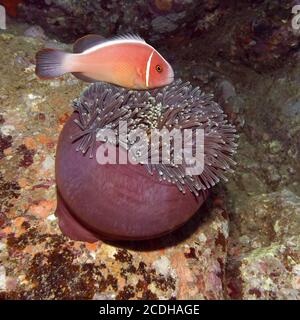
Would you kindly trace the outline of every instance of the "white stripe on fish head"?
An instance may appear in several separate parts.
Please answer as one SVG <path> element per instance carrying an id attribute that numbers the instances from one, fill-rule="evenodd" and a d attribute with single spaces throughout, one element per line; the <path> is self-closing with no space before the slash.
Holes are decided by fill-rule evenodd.
<path id="1" fill-rule="evenodd" d="M 147 62 L 146 67 L 146 74 L 145 72 L 146 76 L 146 84 L 145 82 L 147 89 L 149 86 L 149 81 L 150 71 L 151 61 L 155 50 L 153 50 L 150 55 Z"/>

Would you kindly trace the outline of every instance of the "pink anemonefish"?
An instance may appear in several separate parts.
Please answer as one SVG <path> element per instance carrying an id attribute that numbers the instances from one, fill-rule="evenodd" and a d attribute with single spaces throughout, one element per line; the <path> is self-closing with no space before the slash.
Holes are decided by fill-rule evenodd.
<path id="1" fill-rule="evenodd" d="M 39 78 L 44 79 L 49 79 L 57 77 L 69 72 L 73 73 L 79 79 L 89 82 L 104 81 L 124 87 L 134 89 L 149 89 L 164 86 L 170 83 L 174 80 L 174 73 L 170 64 L 151 46 L 138 36 L 134 35 L 125 35 L 106 40 L 102 36 L 96 35 L 88 35 L 75 42 L 73 50 L 74 53 L 67 53 L 59 50 L 51 49 L 43 49 L 36 54 L 36 73 Z"/>

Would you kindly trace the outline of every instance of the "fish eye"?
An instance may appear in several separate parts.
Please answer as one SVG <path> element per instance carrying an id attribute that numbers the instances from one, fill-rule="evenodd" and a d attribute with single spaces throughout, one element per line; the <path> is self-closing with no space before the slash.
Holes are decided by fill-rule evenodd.
<path id="1" fill-rule="evenodd" d="M 160 73 L 164 70 L 163 69 L 160 65 L 156 65 L 156 71 Z"/>

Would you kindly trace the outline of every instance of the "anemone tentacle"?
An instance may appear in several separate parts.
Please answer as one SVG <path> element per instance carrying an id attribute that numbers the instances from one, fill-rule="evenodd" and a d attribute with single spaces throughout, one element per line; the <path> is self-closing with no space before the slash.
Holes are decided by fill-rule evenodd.
<path id="1" fill-rule="evenodd" d="M 90 149 L 90 157 L 93 157 L 98 130 L 107 128 L 117 130 L 120 121 L 127 121 L 128 133 L 139 128 L 149 131 L 153 129 L 168 129 L 171 133 L 172 129 L 204 129 L 204 169 L 201 174 L 193 176 L 187 175 L 186 170 L 189 166 L 184 160 L 181 164 L 176 164 L 173 145 L 170 149 L 170 163 L 151 164 L 151 135 L 148 136 L 149 143 L 147 163 L 141 162 L 152 176 L 155 172 L 160 180 L 164 180 L 177 185 L 180 191 L 185 192 L 186 187 L 197 196 L 202 191 L 209 189 L 221 180 L 226 181 L 226 172 L 232 172 L 236 162 L 232 159 L 237 147 L 237 135 L 235 127 L 229 123 L 226 116 L 221 108 L 213 99 L 213 95 L 202 92 L 199 87 L 194 87 L 188 82 L 177 80 L 165 87 L 147 91 L 136 91 L 124 89 L 113 85 L 100 82 L 89 86 L 73 104 L 74 109 L 79 115 L 76 124 L 80 130 L 77 135 L 72 137 L 74 142 L 80 140 L 76 150 L 86 154 Z M 191 138 L 192 152 L 195 153 L 195 133 Z M 126 142 L 117 140 L 116 144 L 120 147 L 126 147 Z M 160 140 L 159 151 L 159 159 L 161 159 L 163 147 Z"/>

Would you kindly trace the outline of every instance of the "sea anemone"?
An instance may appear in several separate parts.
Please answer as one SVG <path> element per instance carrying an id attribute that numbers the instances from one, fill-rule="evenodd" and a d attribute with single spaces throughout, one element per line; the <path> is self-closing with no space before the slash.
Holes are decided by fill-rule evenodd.
<path id="1" fill-rule="evenodd" d="M 143 239 L 158 237 L 175 229 L 184 223 L 195 213 L 205 200 L 209 189 L 221 180 L 227 180 L 225 174 L 231 171 L 235 163 L 232 158 L 237 146 L 236 141 L 236 130 L 228 121 L 220 106 L 213 99 L 212 95 L 204 94 L 198 87 L 194 88 L 188 83 L 178 80 L 165 87 L 149 91 L 134 91 L 103 83 L 92 84 L 73 104 L 75 111 L 65 126 L 61 134 L 57 150 L 56 167 L 56 175 L 58 195 L 58 204 L 57 213 L 62 231 L 74 239 L 93 241 L 100 237 L 114 240 Z M 150 150 L 153 145 L 151 130 L 164 130 L 170 132 L 175 129 L 182 133 L 186 129 L 191 129 L 190 142 L 193 155 L 195 151 L 195 129 L 202 129 L 204 133 L 204 162 L 203 171 L 195 176 L 187 172 L 190 165 L 184 158 L 181 164 L 177 162 L 174 146 L 176 138 L 171 136 L 168 163 L 162 162 L 163 140 L 159 141 L 158 155 L 159 163 L 151 163 Z M 98 146 L 106 142 L 116 146 L 118 155 L 134 150 L 133 156 L 136 164 L 109 164 L 99 165 L 96 155 Z M 145 149 L 133 148 L 137 144 L 137 140 L 129 141 L 120 137 L 112 141 L 102 135 L 103 129 L 110 129 L 117 133 L 120 128 L 120 123 L 126 123 L 128 135 L 138 129 L 144 130 L 149 143 Z"/>

